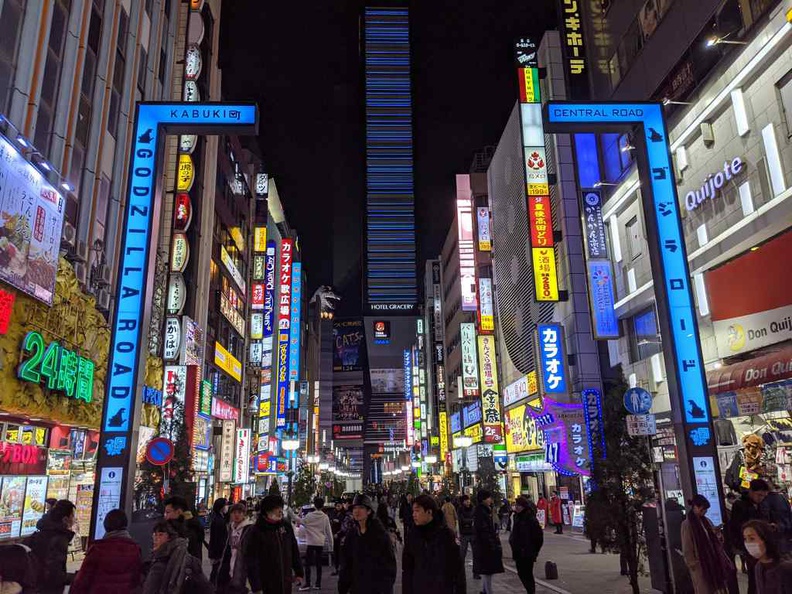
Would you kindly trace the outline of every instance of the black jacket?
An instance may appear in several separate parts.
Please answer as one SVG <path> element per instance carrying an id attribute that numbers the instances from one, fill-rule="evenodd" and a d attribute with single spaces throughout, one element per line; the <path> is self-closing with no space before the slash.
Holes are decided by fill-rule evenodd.
<path id="1" fill-rule="evenodd" d="M 199 519 L 193 516 L 191 512 L 185 512 L 177 521 L 181 536 L 188 539 L 188 553 L 200 561 L 203 559 L 203 546 L 205 539 L 205 534 L 204 529 Z"/>
<path id="2" fill-rule="evenodd" d="M 343 546 L 341 570 L 338 583 L 338 594 L 391 594 L 396 575 L 396 561 L 390 538 L 380 521 L 373 517 L 368 520 L 366 534 L 361 534 L 357 524 L 348 532 Z"/>
<path id="3" fill-rule="evenodd" d="M 458 515 L 459 531 L 460 535 L 467 536 L 473 536 L 475 532 L 474 529 L 474 523 L 475 509 L 473 506 L 467 507 L 465 505 L 461 505 L 457 511 Z"/>
<path id="4" fill-rule="evenodd" d="M 412 514 L 412 505 L 404 496 L 401 500 L 398 514 L 403 523 L 405 531 L 406 532 L 414 526 L 414 522 Z"/>
<path id="5" fill-rule="evenodd" d="M 290 594 L 292 590 L 292 573 L 302 578 L 303 574 L 298 545 L 290 522 L 286 521 L 271 524 L 263 514 L 250 531 L 244 556 L 250 585 L 253 592 L 261 591 L 265 594 Z"/>
<path id="6" fill-rule="evenodd" d="M 210 525 L 210 535 L 208 547 L 208 558 L 212 560 L 219 560 L 223 557 L 226 544 L 228 537 L 228 528 L 226 520 L 222 513 L 217 513 L 213 512 Z"/>
<path id="7" fill-rule="evenodd" d="M 475 509 L 474 518 L 473 561 L 473 573 L 480 575 L 490 575 L 504 572 L 502 560 L 502 547 L 494 526 L 491 508 L 483 504 L 479 504 Z"/>
<path id="8" fill-rule="evenodd" d="M 727 540 L 732 548 L 737 552 L 741 552 L 745 554 L 744 541 L 742 531 L 742 527 L 745 522 L 754 519 L 760 519 L 760 512 L 757 506 L 751 501 L 746 492 L 742 497 L 733 503 L 727 527 Z"/>
<path id="9" fill-rule="evenodd" d="M 543 531 L 535 515 L 525 508 L 519 513 L 515 514 L 513 518 L 513 525 L 509 540 L 512 551 L 512 557 L 516 560 L 526 560 L 531 562 L 535 562 L 543 544 Z"/>
<path id="10" fill-rule="evenodd" d="M 444 524 L 441 514 L 428 525 L 415 527 L 408 535 L 403 551 L 402 570 L 403 594 L 465 594 L 466 590 L 465 568 L 454 533 Z"/>
<path id="11" fill-rule="evenodd" d="M 74 532 L 65 528 L 61 521 L 52 521 L 46 514 L 37 523 L 37 531 L 23 541 L 35 554 L 38 561 L 38 573 L 37 577 L 38 589 L 41 594 L 62 593 L 65 585 L 70 582 L 70 576 L 67 572 L 66 563 L 69 544 L 74 536 Z"/>

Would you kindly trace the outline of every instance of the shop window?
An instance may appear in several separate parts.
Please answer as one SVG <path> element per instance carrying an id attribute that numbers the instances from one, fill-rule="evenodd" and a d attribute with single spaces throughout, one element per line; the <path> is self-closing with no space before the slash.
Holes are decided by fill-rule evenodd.
<path id="1" fill-rule="evenodd" d="M 148 56 L 146 50 L 141 46 L 140 52 L 140 56 L 138 68 L 137 85 L 138 89 L 142 95 L 145 95 L 145 90 L 147 75 L 147 64 Z"/>
<path id="2" fill-rule="evenodd" d="M 13 87 L 13 81 L 15 73 L 19 41 L 22 28 L 22 21 L 26 6 L 26 0 L 7 0 L 3 3 L 0 15 L 0 113 L 8 113 L 8 108 L 10 97 L 10 92 Z"/>
<path id="3" fill-rule="evenodd" d="M 56 2 L 53 11 L 46 59 L 41 90 L 39 109 L 34 140 L 36 146 L 43 154 L 48 155 L 54 122 L 54 114 L 60 87 L 61 70 L 64 46 L 67 30 L 70 5 L 70 0 L 61 0 Z"/>
<path id="4" fill-rule="evenodd" d="M 612 183 L 618 182 L 633 163 L 632 151 L 627 148 L 630 144 L 629 136 L 625 134 L 608 133 L 610 134 L 601 134 L 599 138 L 604 168 L 605 181 Z"/>
<path id="5" fill-rule="evenodd" d="M 778 85 L 783 114 L 786 122 L 787 136 L 792 138 L 792 70 L 789 71 Z"/>
<path id="6" fill-rule="evenodd" d="M 639 218 L 636 216 L 629 220 L 626 225 L 626 229 L 628 244 L 628 255 L 632 261 L 641 256 L 643 248 L 643 240 Z"/>
<path id="7" fill-rule="evenodd" d="M 662 348 L 662 344 L 657 322 L 657 317 L 654 307 L 634 315 L 629 321 L 628 332 L 630 340 L 630 349 L 631 361 L 634 362 L 647 359 L 653 355 L 661 352 Z"/>

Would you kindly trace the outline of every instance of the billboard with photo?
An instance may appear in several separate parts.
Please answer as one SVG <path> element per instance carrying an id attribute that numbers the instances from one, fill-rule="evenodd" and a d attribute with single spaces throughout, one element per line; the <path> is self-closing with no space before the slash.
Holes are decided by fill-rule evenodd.
<path id="1" fill-rule="evenodd" d="M 364 362 L 363 358 L 364 352 L 364 333 L 362 320 L 334 320 L 333 325 L 333 371 L 362 371 Z"/>
<path id="2" fill-rule="evenodd" d="M 358 421 L 363 421 L 363 409 L 364 401 L 363 386 L 355 385 L 342 385 L 333 387 L 333 399 L 332 403 L 333 417 L 333 422 Z"/>

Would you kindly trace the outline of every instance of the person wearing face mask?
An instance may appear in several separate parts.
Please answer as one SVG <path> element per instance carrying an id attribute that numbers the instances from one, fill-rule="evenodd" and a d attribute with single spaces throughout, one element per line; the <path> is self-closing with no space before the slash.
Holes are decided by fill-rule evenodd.
<path id="1" fill-rule="evenodd" d="M 254 593 L 269 594 L 291 594 L 293 585 L 302 586 L 304 576 L 298 544 L 291 523 L 284 519 L 284 500 L 278 495 L 268 495 L 262 500 L 259 517 L 248 538 L 248 543 L 243 552 L 251 588 Z"/>
<path id="2" fill-rule="evenodd" d="M 683 557 L 689 570 L 695 594 L 725 594 L 728 590 L 730 578 L 734 573 L 734 568 L 728 560 L 719 537 L 712 524 L 706 517 L 710 504 L 706 497 L 696 494 L 690 502 L 691 507 L 686 519 L 681 526 L 681 536 Z"/>
<path id="3" fill-rule="evenodd" d="M 250 531 L 253 526 L 253 522 L 247 518 L 247 509 L 245 504 L 238 503 L 231 506 L 229 514 L 228 536 L 220 566 L 217 579 L 218 591 L 227 594 L 245 594 L 247 590 L 247 568 L 244 562 L 242 551 L 247 547 Z"/>
<path id="4" fill-rule="evenodd" d="M 182 536 L 181 527 L 178 520 L 162 520 L 156 523 L 152 532 L 152 554 L 143 588 L 142 594 L 209 594 L 213 592 L 212 586 L 202 571 L 201 562 L 188 552 L 189 544 L 188 539 Z"/>
<path id="5" fill-rule="evenodd" d="M 37 531 L 22 542 L 31 549 L 39 561 L 37 581 L 39 594 L 62 594 L 64 587 L 72 582 L 74 575 L 67 572 L 66 563 L 69 544 L 74 536 L 75 511 L 76 507 L 73 503 L 67 500 L 59 500 L 49 512 L 45 514 L 37 524 Z"/>
<path id="6" fill-rule="evenodd" d="M 746 523 L 743 528 L 744 545 L 748 553 L 757 561 L 754 571 L 756 590 L 757 594 L 792 594 L 792 561 L 782 559 L 782 555 L 777 545 L 777 539 L 771 524 L 761 520 L 751 520 Z"/>
<path id="7" fill-rule="evenodd" d="M 208 547 L 208 556 L 211 563 L 211 571 L 210 580 L 213 584 L 217 584 L 217 576 L 224 553 L 226 543 L 228 539 L 226 512 L 227 514 L 228 504 L 226 498 L 218 498 L 214 503 L 211 511 L 210 528 L 210 535 Z"/>

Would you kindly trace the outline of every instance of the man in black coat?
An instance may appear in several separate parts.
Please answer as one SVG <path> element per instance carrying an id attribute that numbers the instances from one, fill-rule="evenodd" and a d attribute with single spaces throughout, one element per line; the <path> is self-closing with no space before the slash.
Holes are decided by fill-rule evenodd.
<path id="1" fill-rule="evenodd" d="M 212 566 L 210 580 L 213 584 L 216 584 L 218 571 L 225 552 L 225 548 L 228 538 L 228 528 L 225 514 L 228 504 L 226 498 L 219 498 L 215 500 L 210 517 L 210 535 L 208 549 L 208 556 Z"/>
<path id="2" fill-rule="evenodd" d="M 499 538 L 495 530 L 492 511 L 493 499 L 491 492 L 481 488 L 477 494 L 478 504 L 475 510 L 474 516 L 473 573 L 482 577 L 483 590 L 488 594 L 492 592 L 492 575 L 505 572 L 502 561 L 502 546 Z"/>
<path id="3" fill-rule="evenodd" d="M 535 594 L 536 588 L 533 573 L 533 568 L 540 550 L 543 544 L 543 531 L 536 517 L 536 509 L 526 497 L 521 496 L 516 499 L 515 512 L 513 520 L 513 526 L 509 541 L 512 551 L 512 556 L 515 562 L 518 574 L 528 594 Z"/>
<path id="4" fill-rule="evenodd" d="M 204 529 L 200 521 L 189 510 L 187 500 L 180 496 L 173 496 L 165 500 L 164 519 L 176 521 L 182 536 L 188 538 L 188 553 L 196 558 L 202 562 L 203 548 L 205 537 Z"/>
<path id="5" fill-rule="evenodd" d="M 402 585 L 404 594 L 465 594 L 466 590 L 465 568 L 454 533 L 444 522 L 435 500 L 429 495 L 421 495 L 413 500 L 413 518 L 415 526 L 408 535 L 403 552 L 402 568 L 403 572 Z"/>
<path id="6" fill-rule="evenodd" d="M 338 583 L 338 594 L 391 594 L 396 576 L 396 561 L 390 537 L 381 523 L 374 516 L 371 500 L 368 495 L 355 495 L 352 506 L 352 512 L 355 523 L 346 536 L 343 546 L 341 570 Z"/>
<path id="7" fill-rule="evenodd" d="M 37 531 L 22 542 L 31 549 L 39 561 L 37 577 L 38 592 L 42 594 L 61 594 L 67 584 L 71 583 L 74 575 L 67 573 L 67 563 L 68 546 L 75 534 L 72 530 L 75 520 L 75 505 L 67 500 L 60 500 L 37 523 Z"/>
<path id="8" fill-rule="evenodd" d="M 268 495 L 262 500 L 260 514 L 256 524 L 247 536 L 248 541 L 244 553 L 248 579 L 253 592 L 267 594 L 291 594 L 293 582 L 301 586 L 303 575 L 298 544 L 291 523 L 284 519 L 284 501 L 279 495 Z"/>

